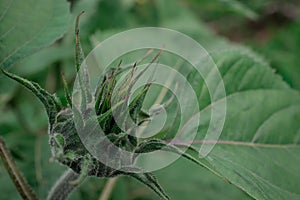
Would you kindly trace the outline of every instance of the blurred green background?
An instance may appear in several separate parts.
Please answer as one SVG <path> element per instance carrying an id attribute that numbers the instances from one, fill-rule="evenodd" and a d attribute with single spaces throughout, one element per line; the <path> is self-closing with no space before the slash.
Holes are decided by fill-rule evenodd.
<path id="1" fill-rule="evenodd" d="M 75 77 L 74 58 L 74 49 L 75 43 L 73 29 L 75 16 L 83 9 L 86 13 L 82 18 L 80 24 L 81 41 L 86 55 L 98 43 L 113 34 L 133 27 L 155 26 L 171 28 L 183 32 L 198 41 L 209 51 L 213 51 L 223 45 L 229 45 L 234 43 L 247 46 L 260 54 L 263 60 L 269 63 L 278 75 L 294 89 L 300 90 L 300 66 L 300 1 L 296 0 L 197 0 L 97 0 L 81 1 L 70 1 L 72 18 L 69 23 L 68 31 L 63 38 L 46 48 L 23 60 L 10 69 L 14 73 L 37 82 L 51 93 L 56 92 L 59 97 L 63 98 L 63 87 L 60 76 L 61 70 L 65 73 L 70 86 Z M 50 154 L 47 132 L 47 117 L 41 103 L 28 91 L 14 82 L 4 77 L 0 77 L 0 133 L 4 138 L 25 177 L 41 199 L 45 199 L 48 191 L 66 167 L 49 162 Z M 200 168 L 192 163 L 181 159 L 169 167 L 155 173 L 163 186 L 173 199 L 252 199 L 247 194 L 205 169 Z M 133 199 L 138 200 L 157 199 L 156 195 L 149 189 L 135 180 L 126 177 L 122 177 L 117 180 L 110 199 L 117 200 Z M 76 192 L 72 194 L 71 199 L 98 199 L 107 180 L 94 178 L 89 178 Z M 0 199 L 21 199 L 1 162 L 0 163 Z"/>

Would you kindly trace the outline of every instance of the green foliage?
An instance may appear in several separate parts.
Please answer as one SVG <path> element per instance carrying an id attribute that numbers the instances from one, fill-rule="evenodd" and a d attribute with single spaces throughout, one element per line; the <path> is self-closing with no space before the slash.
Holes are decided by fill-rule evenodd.
<path id="1" fill-rule="evenodd" d="M 212 152 L 206 157 L 204 162 L 210 170 L 214 171 L 244 190 L 256 199 L 299 199 L 299 186 L 297 174 L 295 155 L 299 154 L 299 141 L 297 135 L 299 128 L 299 93 L 288 88 L 284 82 L 277 76 L 271 73 L 267 66 L 262 65 L 245 56 L 241 56 L 236 52 L 223 52 L 216 55 L 221 62 L 217 63 L 223 76 L 227 92 L 227 112 L 226 119 L 222 134 Z M 194 142 L 195 147 L 202 144 L 205 132 L 209 124 L 211 109 L 217 109 L 222 99 L 206 106 L 201 113 L 201 119 L 200 129 Z M 285 163 L 295 163 L 290 165 L 288 171 Z M 288 180 L 291 185 L 287 186 L 287 182 L 280 180 Z M 201 93 L 207 93 L 202 90 Z M 201 96 L 200 99 L 206 99 Z"/>
<path id="2" fill-rule="evenodd" d="M 0 32 L 1 36 L 0 43 L 1 41 L 0 67 L 5 69 L 11 66 L 21 59 L 37 51 L 42 48 L 51 44 L 56 40 L 61 37 L 66 30 L 67 24 L 69 18 L 68 3 L 59 0 L 31 1 L 23 2 L 25 1 L 16 1 L 4 0 L 0 2 L 1 24 Z"/>
<path id="3" fill-rule="evenodd" d="M 32 91 L 39 100 L 43 103 L 48 115 L 49 121 L 49 128 L 50 144 L 53 158 L 62 164 L 67 166 L 74 171 L 69 174 L 64 174 L 61 180 L 55 185 L 53 190 L 49 194 L 48 199 L 65 199 L 74 188 L 65 185 L 71 184 L 76 186 L 82 182 L 86 176 L 109 177 L 113 177 L 119 175 L 128 175 L 133 177 L 150 187 L 154 191 L 163 199 L 169 199 L 157 181 L 154 175 L 150 173 L 141 173 L 142 169 L 136 169 L 134 173 L 124 171 L 124 169 L 114 169 L 104 164 L 91 155 L 82 143 L 75 127 L 73 113 L 70 108 L 62 108 L 60 103 L 55 97 L 44 90 L 38 84 L 25 79 L 2 70 L 5 75 L 15 80 Z M 132 70 L 125 78 L 124 83 L 125 87 L 118 88 L 118 95 L 117 99 L 120 99 L 121 104 L 117 103 L 117 108 L 112 108 L 110 104 L 112 101 L 112 92 L 115 87 L 116 81 L 116 76 L 123 70 L 118 68 L 103 77 L 103 81 L 99 87 L 106 91 L 105 93 L 100 92 L 95 98 L 99 99 L 95 109 L 98 113 L 99 119 L 99 123 L 104 129 L 105 133 L 112 143 L 120 147 L 126 147 L 130 146 L 129 150 L 133 150 L 136 148 L 140 150 L 147 149 L 147 151 L 153 151 L 157 149 L 156 145 L 144 143 L 142 146 L 137 144 L 136 138 L 128 134 L 123 134 L 121 130 L 114 121 L 112 109 L 117 109 L 121 106 L 128 106 L 129 96 L 133 85 L 145 70 L 141 72 L 134 79 L 133 76 L 135 65 Z M 129 104 L 129 111 L 136 122 L 141 110 L 143 101 L 150 85 L 146 85 L 145 89 Z M 76 37 L 76 54 L 75 63 L 76 71 L 79 71 L 84 58 L 79 39 L 79 32 L 78 25 L 81 12 L 76 19 L 75 33 Z M 79 72 L 79 83 L 82 90 L 82 100 L 83 108 L 81 105 L 82 112 L 88 112 L 87 104 L 91 101 L 86 87 L 86 75 Z M 70 100 L 65 82 L 66 99 Z M 77 180 L 69 181 L 74 178 L 75 174 L 80 174 Z M 111 158 L 114 152 L 108 152 L 111 154 L 107 157 Z M 129 168 L 135 163 L 127 165 Z"/>
<path id="4" fill-rule="evenodd" d="M 161 26 L 174 29 L 187 34 L 199 42 L 207 49 L 217 65 L 225 84 L 227 105 L 226 121 L 221 136 L 211 152 L 204 158 L 199 158 L 197 150 L 202 145 L 208 145 L 203 140 L 211 118 L 211 110 L 218 109 L 224 98 L 212 100 L 202 77 L 196 74 L 183 62 L 175 68 L 186 74 L 197 95 L 201 112 L 201 119 L 196 138 L 191 148 L 183 154 L 180 145 L 169 146 L 163 139 L 166 132 L 176 129 L 176 121 L 167 122 L 175 126 L 158 134 L 158 138 L 141 141 L 122 132 L 113 120 L 112 113 L 113 109 L 110 104 L 111 90 L 115 86 L 119 75 L 127 71 L 116 65 L 103 78 L 99 91 L 95 96 L 97 100 L 96 108 L 99 122 L 110 140 L 128 150 L 140 153 L 163 149 L 171 153 L 179 153 L 192 162 L 180 159 L 170 166 L 154 173 L 127 174 L 109 169 L 90 155 L 82 144 L 73 124 L 68 83 L 73 83 L 75 71 L 71 66 L 75 63 L 71 52 L 74 48 L 74 31 L 69 31 L 61 41 L 48 48 L 38 51 L 60 37 L 67 27 L 68 11 L 66 1 L 45 1 L 32 3 L 37 7 L 26 6 L 24 2 L 0 1 L 0 13 L 6 13 L 1 20 L 1 34 L 10 31 L 1 38 L 1 68 L 6 69 L 14 65 L 13 72 L 3 72 L 34 92 L 46 107 L 50 125 L 49 134 L 53 157 L 64 166 L 48 162 L 51 155 L 45 134 L 48 126 L 40 104 L 17 85 L 0 75 L 0 112 L 6 115 L 0 115 L 0 130 L 17 164 L 40 199 L 45 199 L 51 187 L 63 172 L 70 167 L 76 172 L 75 177 L 65 174 L 67 184 L 71 181 L 75 185 L 62 184 L 68 188 L 54 187 L 52 192 L 59 196 L 51 195 L 54 199 L 66 197 L 78 184 L 83 183 L 71 194 L 70 199 L 97 199 L 102 192 L 107 180 L 92 177 L 83 182 L 87 176 L 109 177 L 123 175 L 133 176 L 136 180 L 123 176 L 119 177 L 109 199 L 157 199 L 157 195 L 146 187 L 145 184 L 163 198 L 167 198 L 165 191 L 171 199 L 241 199 L 300 199 L 299 159 L 300 151 L 299 145 L 300 93 L 293 89 L 299 89 L 298 67 L 299 19 L 279 27 L 268 21 L 266 10 L 280 2 L 269 0 L 264 2 L 257 0 L 251 2 L 239 0 L 232 1 L 156 0 L 139 1 L 127 0 L 115 2 L 108 0 L 79 1 L 72 4 L 73 17 L 83 10 L 87 13 L 82 18 L 80 33 L 83 49 L 87 52 L 104 39 L 115 33 L 130 28 L 144 26 Z M 131 109 L 130 116 L 134 121 L 146 120 L 150 117 L 149 113 L 144 113 L 141 104 L 155 101 L 162 89 L 148 86 L 136 93 L 130 105 Z M 0 189 L 3 199 L 21 199 L 0 162 Z M 214 32 L 218 32 L 227 36 L 232 40 L 245 42 L 267 57 L 268 62 L 247 47 L 232 43 L 226 39 L 216 36 Z M 120 100 L 130 94 L 130 87 L 120 88 Z M 269 29 L 261 31 L 250 26 L 253 24 L 266 26 L 271 24 Z M 36 54 L 17 64 L 20 59 L 37 51 Z M 160 63 L 172 60 L 167 56 L 160 57 Z M 130 86 L 135 81 L 127 77 L 125 86 Z M 35 82 L 13 75 L 13 73 L 28 77 Z M 175 99 L 168 109 L 175 111 Z M 212 76 L 208 80 L 216 85 L 218 84 Z M 60 71 L 65 71 L 65 76 L 60 80 Z M 118 106 L 123 106 L 126 101 L 120 101 Z M 263 33 L 263 42 L 257 37 Z M 78 71 L 81 62 L 76 59 Z M 126 59 L 136 61 L 135 56 Z M 290 0 L 290 5 L 298 4 Z M 101 167 L 96 171 L 93 166 Z M 171 97 L 167 94 L 164 100 Z M 77 46 L 77 53 L 81 49 Z M 206 27 L 211 26 L 214 30 Z M 56 186 L 63 182 L 59 181 Z"/>

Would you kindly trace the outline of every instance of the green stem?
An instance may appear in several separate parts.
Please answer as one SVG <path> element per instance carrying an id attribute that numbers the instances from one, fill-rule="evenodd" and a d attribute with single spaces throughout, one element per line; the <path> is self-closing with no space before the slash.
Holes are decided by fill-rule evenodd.
<path id="1" fill-rule="evenodd" d="M 24 200 L 38 200 L 37 196 L 36 195 L 23 176 L 17 166 L 12 156 L 9 151 L 9 150 L 6 146 L 4 141 L 2 137 L 0 137 L 0 157 L 1 157 L 5 167 L 14 183 L 18 191 Z"/>
<path id="2" fill-rule="evenodd" d="M 103 190 L 100 197 L 99 196 L 99 200 L 108 200 L 110 196 L 114 186 L 115 186 L 117 179 L 117 177 L 113 178 L 110 178 L 107 182 L 104 189 Z"/>
<path id="3" fill-rule="evenodd" d="M 64 173 L 52 188 L 48 195 L 47 200 L 66 200 L 71 193 L 78 185 L 70 184 L 70 182 L 77 180 L 79 176 L 80 175 L 74 172 L 70 169 L 69 169 L 64 172 Z"/>

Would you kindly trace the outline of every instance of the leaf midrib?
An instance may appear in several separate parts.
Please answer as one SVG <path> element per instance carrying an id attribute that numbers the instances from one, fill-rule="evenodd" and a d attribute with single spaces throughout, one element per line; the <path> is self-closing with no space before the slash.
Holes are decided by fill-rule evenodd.
<path id="1" fill-rule="evenodd" d="M 261 143 L 243 142 L 239 141 L 221 140 L 194 140 L 190 142 L 179 142 L 171 143 L 175 145 L 185 146 L 195 144 L 212 144 L 225 145 L 244 146 L 256 147 L 271 148 L 300 148 L 300 144 L 269 144 Z"/>

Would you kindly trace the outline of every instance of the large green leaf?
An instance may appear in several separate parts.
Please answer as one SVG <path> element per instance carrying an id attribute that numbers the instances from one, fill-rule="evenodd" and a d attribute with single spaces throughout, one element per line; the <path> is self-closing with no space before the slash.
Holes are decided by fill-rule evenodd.
<path id="1" fill-rule="evenodd" d="M 216 176 L 203 168 L 201 168 L 193 163 L 189 162 L 181 158 L 171 165 L 157 172 L 156 175 L 167 192 L 172 200 L 182 200 L 180 199 L 189 200 L 202 199 L 209 200 L 224 199 L 222 200 L 241 199 L 253 199 L 232 185 L 223 181 L 221 178 Z M 126 199 L 156 199 L 156 195 L 152 193 L 150 189 L 144 187 L 144 186 L 133 180 L 129 180 L 124 184 L 132 190 L 127 189 L 128 193 Z M 116 190 L 114 196 L 118 197 Z"/>
<path id="2" fill-rule="evenodd" d="M 204 158 L 199 160 L 212 171 L 220 175 L 252 196 L 257 199 L 300 199 L 300 172 L 299 168 L 300 164 L 300 139 L 299 135 L 300 125 L 300 97 L 299 93 L 291 89 L 283 82 L 279 76 L 275 75 L 267 65 L 257 59 L 253 56 L 241 51 L 238 47 L 236 50 L 214 52 L 212 55 L 222 75 L 226 90 L 227 111 L 225 123 L 220 137 L 211 152 Z M 205 86 L 200 86 L 198 92 L 202 108 L 200 125 L 196 140 L 193 141 L 193 147 L 199 150 L 201 146 L 210 145 L 213 141 L 205 141 L 204 139 L 211 117 L 211 111 L 213 108 L 217 109 L 226 98 L 221 98 L 211 104 L 208 96 L 209 94 Z M 195 83 L 202 78 L 193 77 Z M 209 80 L 214 81 L 213 77 Z"/>
<path id="3" fill-rule="evenodd" d="M 25 1 L 3 0 L 0 3 L 0 24 L 1 22 L 0 31 L 0 68 L 6 68 L 14 64 L 21 59 L 52 43 L 60 37 L 66 30 L 69 17 L 69 10 L 67 1 L 55 0 L 43 0 L 39 1 L 31 0 Z"/>

